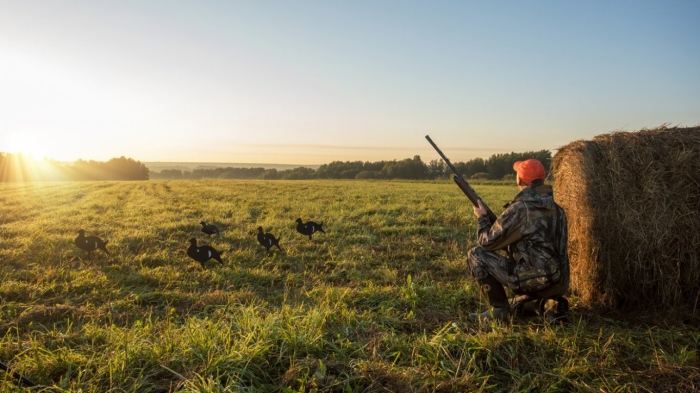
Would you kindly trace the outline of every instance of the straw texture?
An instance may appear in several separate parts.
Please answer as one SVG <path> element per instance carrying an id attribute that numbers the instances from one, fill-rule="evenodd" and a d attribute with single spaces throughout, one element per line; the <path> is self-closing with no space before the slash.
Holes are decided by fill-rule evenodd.
<path id="1" fill-rule="evenodd" d="M 618 131 L 594 137 L 591 141 L 575 141 L 561 148 L 553 158 L 552 170 L 555 180 L 556 200 L 566 211 L 569 224 L 569 247 L 572 280 L 571 289 L 585 305 L 630 310 L 659 306 L 667 307 L 685 306 L 697 314 L 700 291 L 700 127 L 684 128 L 662 126 L 655 129 L 645 129 L 635 132 Z"/>

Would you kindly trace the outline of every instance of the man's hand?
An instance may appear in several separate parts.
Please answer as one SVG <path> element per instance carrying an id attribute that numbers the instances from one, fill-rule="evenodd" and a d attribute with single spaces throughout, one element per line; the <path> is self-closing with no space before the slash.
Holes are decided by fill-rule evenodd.
<path id="1" fill-rule="evenodd" d="M 478 202 L 478 206 L 474 206 L 473 208 L 474 214 L 478 217 L 486 216 L 487 215 L 487 211 L 480 198 L 476 201 Z"/>

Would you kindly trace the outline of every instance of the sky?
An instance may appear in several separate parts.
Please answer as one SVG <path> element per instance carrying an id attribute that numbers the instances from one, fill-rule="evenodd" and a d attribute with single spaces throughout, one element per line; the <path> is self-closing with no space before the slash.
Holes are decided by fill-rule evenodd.
<path id="1" fill-rule="evenodd" d="M 312 1 L 209 1 L 66 1 L 0 0 L 0 152 L 21 152 L 62 161 L 87 160 L 103 161 L 122 156 L 145 162 L 160 161 L 318 165 L 335 161 L 401 160 L 419 155 L 426 162 L 440 158 L 424 138 L 428 134 L 454 163 L 501 153 L 555 150 L 571 142 L 615 131 L 632 131 L 664 125 L 688 127 L 700 125 L 700 1 L 424 1 L 402 0 Z"/>

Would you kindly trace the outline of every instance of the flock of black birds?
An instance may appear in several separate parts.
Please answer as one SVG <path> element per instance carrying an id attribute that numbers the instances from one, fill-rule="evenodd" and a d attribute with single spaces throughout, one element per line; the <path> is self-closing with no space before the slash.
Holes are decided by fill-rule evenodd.
<path id="1" fill-rule="evenodd" d="M 187 255 L 194 260 L 200 263 L 203 269 L 207 269 L 204 264 L 212 258 L 223 265 L 223 261 L 221 258 L 222 251 L 218 251 L 211 246 L 207 245 L 197 245 L 197 239 L 192 237 L 189 241 L 190 245 L 187 250 Z M 87 252 L 88 258 L 92 258 L 92 251 L 99 249 L 109 255 L 106 245 L 109 241 L 103 240 L 96 236 L 85 236 L 85 231 L 79 228 L 78 235 L 74 242 L 77 247 Z M 312 239 L 312 235 L 317 232 L 325 233 L 323 227 L 323 223 L 317 223 L 313 221 L 303 222 L 301 218 L 296 219 L 296 231 Z M 261 225 L 257 229 L 258 232 L 256 236 L 259 243 L 266 248 L 268 253 L 273 245 L 281 251 L 282 250 L 279 243 L 281 237 L 276 237 L 271 233 L 264 231 Z M 214 235 L 219 236 L 220 232 L 216 225 L 201 221 L 202 226 L 201 231 L 210 236 Z"/>

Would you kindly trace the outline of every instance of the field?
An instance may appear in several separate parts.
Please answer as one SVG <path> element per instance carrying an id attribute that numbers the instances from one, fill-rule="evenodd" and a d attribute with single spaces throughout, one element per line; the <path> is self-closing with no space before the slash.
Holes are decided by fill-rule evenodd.
<path id="1" fill-rule="evenodd" d="M 475 221 L 469 201 L 449 182 L 291 181 L 198 181 L 0 183 L 0 360 L 41 386 L 31 391 L 60 392 L 556 392 L 691 392 L 700 389 L 698 358 L 699 331 L 696 324 L 651 316 L 604 314 L 585 309 L 572 297 L 571 324 L 550 326 L 537 317 L 515 320 L 508 326 L 484 326 L 467 320 L 466 313 L 483 310 L 486 303 L 465 268 L 466 252 L 474 245 Z M 205 269 L 184 254 L 192 236 L 223 251 L 224 266 L 210 260 Z M 478 184 L 474 187 L 497 214 L 517 190 L 513 185 Z M 81 228 L 108 241 L 109 256 L 98 250 L 90 258 L 72 243 Z M 254 238 L 258 225 L 281 238 L 282 251 L 266 251 Z M 323 222 L 326 231 L 309 238 L 295 232 L 295 218 Z M 199 230 L 201 219 L 218 225 L 222 236 L 210 238 Z M 0 371 L 0 392 L 18 391 L 11 375 Z"/>
<path id="2" fill-rule="evenodd" d="M 151 172 L 160 172 L 164 170 L 173 169 L 184 171 L 192 171 L 196 169 L 238 168 L 255 168 L 276 169 L 280 171 L 294 169 L 302 166 L 315 169 L 321 165 L 301 165 L 279 164 L 253 163 L 216 163 L 204 162 L 200 163 L 194 162 L 142 162 Z"/>

